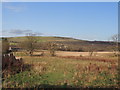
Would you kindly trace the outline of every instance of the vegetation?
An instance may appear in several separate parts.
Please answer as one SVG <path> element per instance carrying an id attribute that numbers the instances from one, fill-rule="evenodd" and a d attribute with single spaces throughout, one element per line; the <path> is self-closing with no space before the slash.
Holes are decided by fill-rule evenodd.
<path id="1" fill-rule="evenodd" d="M 78 51 L 76 52 L 80 51 L 84 52 L 88 52 L 89 48 L 93 47 L 92 46 L 93 43 L 94 45 L 95 52 L 96 51 L 113 51 L 112 47 L 116 46 L 115 45 L 115 44 L 114 42 L 100 41 L 91 41 L 79 40 L 71 38 L 59 37 L 47 37 L 35 36 L 36 40 L 37 38 L 37 42 L 40 46 L 41 43 L 43 45 L 39 47 L 42 49 L 47 50 L 48 48 L 47 49 L 47 44 L 48 42 L 52 42 L 58 44 L 59 46 L 63 45 L 66 47 L 61 48 L 57 47 L 56 50 L 67 51 Z M 10 37 L 12 38 L 8 38 L 8 42 L 9 40 L 11 46 L 11 44 L 13 45 L 17 45 L 17 44 L 26 40 L 26 37 Z"/>
<path id="2" fill-rule="evenodd" d="M 2 56 L 2 75 L 3 79 L 10 76 L 11 75 L 18 73 L 23 70 L 23 66 L 24 66 L 23 62 L 21 58 L 20 59 L 16 59 L 14 55 L 13 57 L 13 54 L 4 54 L 6 55 Z M 8 64 L 8 62 L 9 62 L 9 63 Z"/>
<path id="3" fill-rule="evenodd" d="M 30 56 L 32 56 L 34 51 L 36 51 L 34 50 L 39 48 L 39 47 L 37 43 L 38 39 L 36 37 L 32 36 L 26 36 L 26 39 L 19 44 L 21 48 L 22 48 L 27 51 Z"/>
<path id="4" fill-rule="evenodd" d="M 25 64 L 27 64 L 31 65 L 31 69 L 10 76 L 3 81 L 3 87 L 10 88 L 45 88 L 49 87 L 53 88 L 58 87 L 62 88 L 71 87 L 80 87 L 84 88 L 91 87 L 118 87 L 118 76 L 117 69 L 118 71 L 117 64 L 117 59 L 114 58 L 111 62 L 110 57 L 104 58 L 104 60 L 100 59 L 88 58 L 81 58 L 73 57 L 75 58 L 69 57 L 57 57 L 43 56 L 37 57 L 39 56 L 29 57 L 31 56 L 26 56 L 23 54 L 22 53 L 24 52 L 19 52 L 14 54 L 17 57 L 22 55 L 23 60 Z"/>
<path id="5" fill-rule="evenodd" d="M 118 42 L 120 35 L 118 34 L 114 35 L 111 37 L 112 40 L 115 44 L 114 48 L 113 46 L 113 51 L 115 56 L 118 56 L 120 51 L 119 46 L 119 40 Z"/>
<path id="6" fill-rule="evenodd" d="M 55 56 L 55 52 L 57 45 L 55 43 L 51 42 L 50 42 L 46 45 L 48 45 L 48 49 L 50 53 L 50 56 Z"/>
<path id="7" fill-rule="evenodd" d="M 98 49 L 96 48 L 102 43 L 100 42 L 90 42 L 86 41 L 79 41 L 75 39 L 68 38 L 53 37 L 56 39 L 57 38 L 58 41 L 53 41 L 41 42 L 37 38 L 39 37 L 31 36 L 27 36 L 25 40 L 25 36 L 21 42 L 16 42 L 12 41 L 12 43 L 18 43 L 15 45 L 20 45 L 29 55 L 23 52 L 23 50 L 21 51 L 14 52 L 12 53 L 16 56 L 11 58 L 9 56 L 5 59 L 4 57 L 3 66 L 4 72 L 4 77 L 2 85 L 3 85 L 3 88 L 53 88 L 57 87 L 61 88 L 72 87 L 85 88 L 92 87 L 107 88 L 107 87 L 111 88 L 111 87 L 115 88 L 119 88 L 119 83 L 118 78 L 119 80 L 118 72 L 119 68 L 118 67 L 118 62 L 117 57 L 114 57 L 110 54 L 102 54 L 101 53 L 102 57 L 100 55 L 96 56 L 94 55 L 95 53 Z M 65 55 L 63 56 L 56 52 L 61 49 L 64 55 L 64 50 L 77 51 L 77 50 L 82 51 L 86 50 L 89 54 L 88 56 L 81 56 L 83 55 L 77 56 L 67 56 Z M 106 46 L 108 44 L 109 48 L 115 45 L 114 43 L 102 42 L 103 44 L 101 45 Z M 83 47 L 86 42 L 89 43 L 87 48 Z M 17 59 L 15 58 L 22 58 L 21 60 Z M 60 40 L 64 39 L 63 40 L 65 41 L 59 41 Z M 81 42 L 81 46 L 79 46 Z"/>
<path id="8" fill-rule="evenodd" d="M 8 38 L 2 38 L 2 54 L 5 54 L 9 52 L 9 43 L 7 39 Z"/>

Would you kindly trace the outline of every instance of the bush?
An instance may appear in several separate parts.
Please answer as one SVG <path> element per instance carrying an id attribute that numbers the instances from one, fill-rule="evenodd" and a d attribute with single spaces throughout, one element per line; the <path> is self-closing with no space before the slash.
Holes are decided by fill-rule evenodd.
<path id="1" fill-rule="evenodd" d="M 18 59 L 17 60 L 13 54 L 4 54 L 2 57 L 2 75 L 3 73 L 2 77 L 4 78 L 8 76 L 13 74 L 18 73 L 21 71 L 22 71 L 23 67 L 23 62 L 22 58 Z"/>
<path id="2" fill-rule="evenodd" d="M 7 39 L 8 38 L 2 38 L 2 54 L 5 54 L 9 52 L 9 43 Z"/>

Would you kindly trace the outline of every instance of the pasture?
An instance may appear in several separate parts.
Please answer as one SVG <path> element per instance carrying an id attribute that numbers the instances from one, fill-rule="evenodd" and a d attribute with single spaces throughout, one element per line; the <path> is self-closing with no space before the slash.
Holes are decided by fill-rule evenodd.
<path id="1" fill-rule="evenodd" d="M 52 57 L 47 54 L 49 54 L 48 51 L 44 51 L 44 56 L 39 56 L 41 52 L 35 52 L 33 56 L 28 56 L 23 52 L 15 52 L 14 55 L 18 58 L 22 57 L 25 64 L 29 64 L 30 65 L 29 69 L 25 71 L 21 71 L 21 72 L 14 75 L 11 75 L 5 78 L 5 79 L 3 82 L 3 87 L 8 88 L 47 88 L 47 87 L 51 88 L 60 87 L 58 88 L 75 87 L 80 87 L 84 88 L 91 87 L 106 87 L 118 87 L 118 59 L 117 57 L 113 57 L 111 52 L 97 52 L 96 56 L 89 57 L 89 52 L 70 52 L 60 51 L 56 51 L 56 56 Z"/>

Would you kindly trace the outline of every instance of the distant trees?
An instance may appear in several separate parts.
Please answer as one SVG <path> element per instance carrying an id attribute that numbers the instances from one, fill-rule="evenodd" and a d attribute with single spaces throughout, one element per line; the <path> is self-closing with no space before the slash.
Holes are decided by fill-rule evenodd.
<path id="1" fill-rule="evenodd" d="M 37 37 L 33 36 L 35 35 L 29 34 L 26 36 L 26 39 L 20 43 L 20 47 L 21 47 L 28 52 L 29 55 L 32 56 L 34 51 L 36 51 L 34 50 L 39 48 L 39 47 L 37 43 L 38 41 Z"/>

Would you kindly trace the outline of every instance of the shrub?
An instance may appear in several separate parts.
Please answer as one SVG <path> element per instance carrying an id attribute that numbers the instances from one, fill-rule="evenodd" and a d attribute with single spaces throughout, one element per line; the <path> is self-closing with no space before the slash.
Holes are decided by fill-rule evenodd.
<path id="1" fill-rule="evenodd" d="M 18 59 L 17 60 L 13 54 L 4 54 L 2 57 L 2 77 L 4 78 L 10 75 L 18 73 L 21 71 L 22 71 L 23 67 L 23 62 L 22 58 Z"/>

